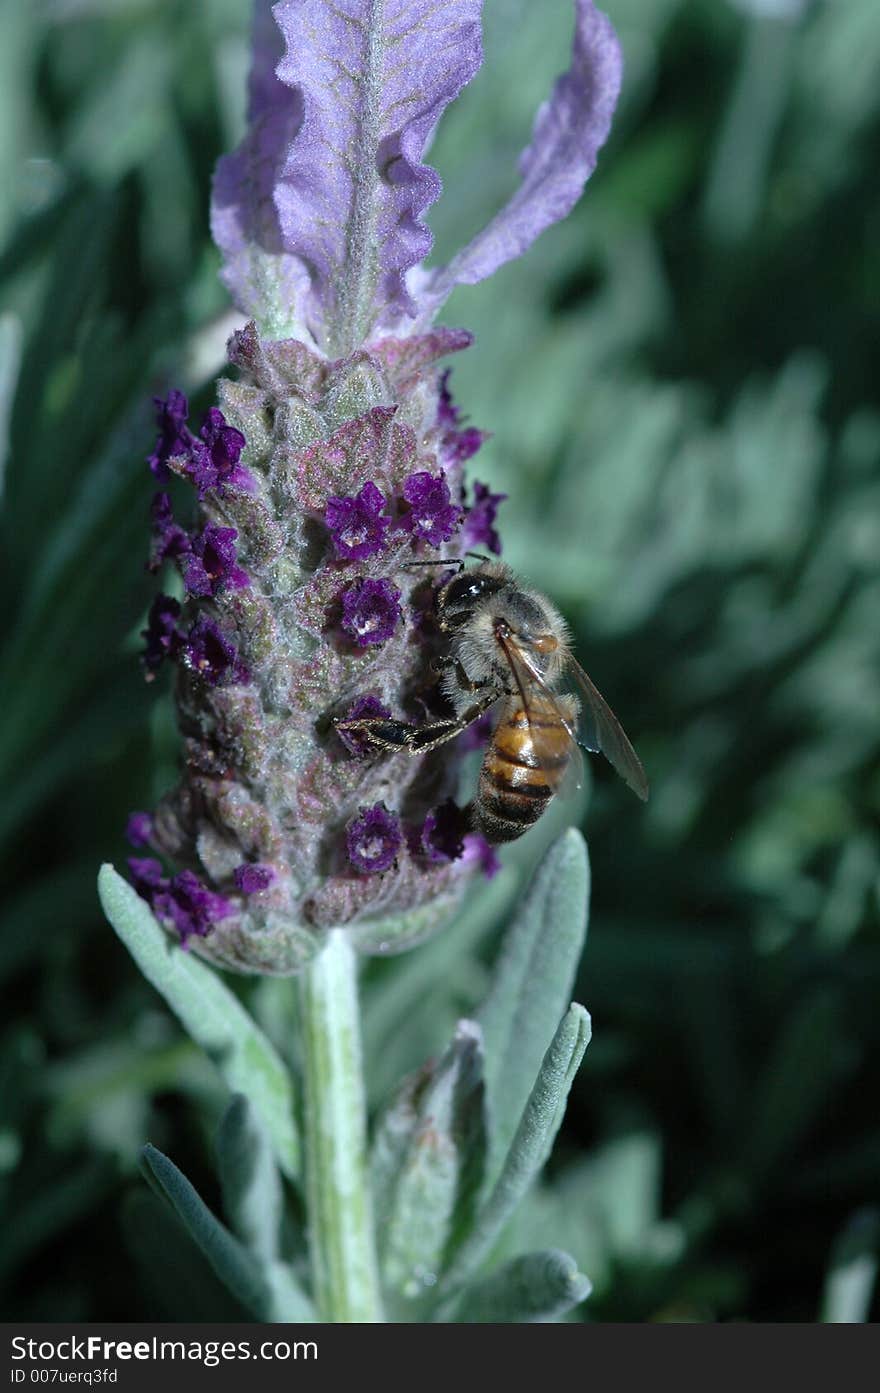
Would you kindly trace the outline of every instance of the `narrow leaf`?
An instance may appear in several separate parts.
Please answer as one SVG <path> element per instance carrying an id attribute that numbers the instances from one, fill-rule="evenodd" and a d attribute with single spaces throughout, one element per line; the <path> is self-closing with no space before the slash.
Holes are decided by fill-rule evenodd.
<path id="1" fill-rule="evenodd" d="M 277 1052 L 212 968 L 173 944 L 133 888 L 108 863 L 101 868 L 98 882 L 101 904 L 108 919 L 148 980 L 162 995 L 196 1043 L 202 1047 L 217 1066 L 232 1091 L 244 1093 L 264 1125 L 282 1171 L 294 1180 L 300 1173 L 301 1158 L 290 1077 Z"/>
<path id="2" fill-rule="evenodd" d="M 488 1254 L 517 1205 L 539 1173 L 550 1151 L 563 1117 L 569 1090 L 590 1038 L 590 1017 L 582 1006 L 573 1003 L 561 1021 L 544 1059 L 498 1180 L 477 1216 L 469 1236 L 464 1242 L 441 1284 L 440 1294 L 447 1295 L 467 1279 Z"/>
<path id="3" fill-rule="evenodd" d="M 249 1250 L 267 1263 L 277 1260 L 283 1201 L 280 1178 L 266 1133 L 245 1095 L 235 1094 L 221 1121 L 217 1138 L 217 1158 L 225 1213 L 233 1228 Z"/>
<path id="4" fill-rule="evenodd" d="M 476 1015 L 485 1035 L 486 1079 L 490 1133 L 490 1176 L 495 1176 L 506 1154 L 548 1044 L 569 1001 L 586 934 L 589 887 L 589 868 L 586 846 L 578 830 L 569 829 L 553 844 L 542 860 L 507 932 L 489 995 Z"/>
<path id="5" fill-rule="evenodd" d="M 457 1319 L 467 1323 L 532 1323 L 556 1321 L 590 1294 L 592 1284 L 578 1270 L 576 1261 L 569 1255 L 557 1249 L 521 1256 L 504 1265 L 484 1281 L 466 1289 L 463 1294 Z"/>
<path id="6" fill-rule="evenodd" d="M 153 1190 L 168 1201 L 192 1238 L 206 1257 L 217 1276 L 245 1307 L 263 1321 L 298 1321 L 314 1319 L 313 1309 L 290 1272 L 282 1263 L 263 1264 L 247 1250 L 212 1213 L 190 1182 L 168 1157 L 150 1144 L 141 1152 L 141 1167 Z"/>
<path id="7" fill-rule="evenodd" d="M 373 1164 L 374 1195 L 382 1274 L 388 1294 L 403 1304 L 409 1319 L 434 1285 L 437 1277 L 471 1224 L 482 1181 L 486 1142 L 484 1125 L 481 1035 L 472 1021 L 460 1021 L 451 1045 L 437 1064 L 409 1080 L 379 1126 Z"/>
<path id="8" fill-rule="evenodd" d="M 835 1241 L 823 1294 L 820 1320 L 825 1323 L 864 1323 L 868 1321 L 880 1254 L 880 1209 L 867 1208 L 855 1214 Z"/>
<path id="9" fill-rule="evenodd" d="M 0 314 L 0 499 L 4 492 L 5 471 L 9 446 L 9 428 L 12 403 L 17 383 L 21 357 L 22 331 L 21 321 L 11 313 Z"/>

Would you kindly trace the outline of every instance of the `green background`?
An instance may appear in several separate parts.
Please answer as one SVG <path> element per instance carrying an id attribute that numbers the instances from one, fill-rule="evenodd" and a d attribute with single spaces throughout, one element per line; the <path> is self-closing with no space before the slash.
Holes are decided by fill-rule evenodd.
<path id="1" fill-rule="evenodd" d="M 488 283 L 456 294 L 443 318 L 476 330 L 477 345 L 454 364 L 453 388 L 473 423 L 494 433 L 475 472 L 510 495 L 502 514 L 506 557 L 566 611 L 581 659 L 625 723 L 653 782 L 646 809 L 597 762 L 583 820 L 593 867 L 592 926 L 577 988 L 595 1029 L 546 1181 L 506 1240 L 510 1251 L 560 1242 L 594 1281 L 584 1320 L 808 1321 L 863 1313 L 864 1300 L 842 1308 L 828 1272 L 876 1249 L 880 1135 L 878 1112 L 880 808 L 880 411 L 876 383 L 880 322 L 880 189 L 880 15 L 875 0 L 820 1 L 787 18 L 764 18 L 719 0 L 604 0 L 623 40 L 627 79 L 612 138 L 576 213 Z M 0 23 L 0 448 L 3 456 L 0 987 L 0 1272 L 5 1319 L 217 1319 L 237 1310 L 137 1176 L 137 1150 L 146 1139 L 169 1151 L 212 1202 L 212 1143 L 224 1090 L 100 919 L 94 885 L 98 862 L 125 857 L 121 830 L 130 808 L 149 807 L 174 778 L 176 740 L 168 694 L 144 687 L 135 654 L 151 585 L 145 576 L 152 393 L 183 381 L 200 409 L 209 404 L 227 307 L 207 229 L 210 170 L 241 133 L 248 14 L 245 0 L 6 0 Z M 481 225 L 515 184 L 515 157 L 571 41 L 568 0 L 486 0 L 486 67 L 444 122 L 432 152 L 447 188 L 431 219 L 443 255 Z M 507 871 L 453 934 L 364 974 L 366 1032 L 373 1103 L 444 1039 L 482 993 L 498 927 L 527 867 L 573 809 L 562 808 L 510 855 Z M 290 985 L 242 981 L 236 987 L 283 1049 L 293 1049 Z"/>

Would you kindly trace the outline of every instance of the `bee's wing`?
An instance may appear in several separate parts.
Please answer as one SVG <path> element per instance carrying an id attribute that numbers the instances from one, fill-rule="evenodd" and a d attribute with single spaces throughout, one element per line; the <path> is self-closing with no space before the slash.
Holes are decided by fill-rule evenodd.
<path id="1" fill-rule="evenodd" d="M 583 760 L 577 734 L 577 710 L 571 699 L 552 690 L 531 657 L 510 635 L 499 640 L 518 690 L 536 754 L 552 766 L 559 757 L 559 728 L 568 736 L 569 767 L 559 793 L 562 797 L 583 785 Z M 557 724 L 548 724 L 546 717 L 547 706 L 553 713 Z M 541 700 L 536 700 L 535 692 Z"/>
<path id="2" fill-rule="evenodd" d="M 567 674 L 572 677 L 583 700 L 581 727 L 581 737 L 588 749 L 603 753 L 617 772 L 637 796 L 644 801 L 648 798 L 649 786 L 643 766 L 618 720 L 591 680 L 570 653 L 565 651 Z"/>

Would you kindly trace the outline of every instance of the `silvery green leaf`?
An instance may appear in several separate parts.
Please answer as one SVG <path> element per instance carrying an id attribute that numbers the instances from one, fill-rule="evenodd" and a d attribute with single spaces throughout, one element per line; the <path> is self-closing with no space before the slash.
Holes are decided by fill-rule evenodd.
<path id="1" fill-rule="evenodd" d="M 102 866 L 98 882 L 101 903 L 108 919 L 148 980 L 159 991 L 194 1040 L 211 1056 L 232 1091 L 244 1093 L 265 1127 L 282 1172 L 294 1179 L 300 1174 L 301 1158 L 290 1077 L 277 1052 L 213 969 L 172 943 L 133 888 L 109 864 Z"/>
<path id="2" fill-rule="evenodd" d="M 245 1248 L 213 1214 L 181 1171 L 162 1153 L 148 1144 L 142 1151 L 141 1162 L 144 1173 L 154 1191 L 167 1200 L 220 1279 L 242 1304 L 260 1320 L 297 1321 L 311 1318 L 309 1303 L 297 1286 L 289 1271 L 282 1272 L 283 1264 L 264 1265 Z"/>
<path id="3" fill-rule="evenodd" d="M 561 1021 L 544 1059 L 497 1181 L 478 1213 L 468 1236 L 462 1244 L 441 1284 L 441 1294 L 453 1293 L 486 1258 L 516 1207 L 539 1173 L 550 1151 L 563 1117 L 569 1090 L 590 1038 L 590 1017 L 581 1005 L 573 1003 Z"/>
<path id="4" fill-rule="evenodd" d="M 458 1319 L 470 1323 L 532 1323 L 556 1321 L 590 1294 L 591 1284 L 588 1278 L 578 1271 L 577 1263 L 569 1254 L 555 1249 L 519 1256 L 500 1268 L 483 1281 L 467 1289 L 463 1297 Z"/>
<path id="5" fill-rule="evenodd" d="M 490 1176 L 496 1176 L 507 1152 L 548 1045 L 569 1000 L 585 939 L 589 890 L 589 866 L 585 842 L 578 831 L 570 828 L 554 843 L 541 862 L 506 935 L 490 992 L 476 1016 L 485 1034 L 486 1080 L 490 1134 Z"/>
<path id="6" fill-rule="evenodd" d="M 279 1236 L 283 1205 L 281 1181 L 265 1131 L 245 1095 L 236 1094 L 231 1100 L 219 1126 L 216 1145 L 219 1174 L 226 1216 L 248 1249 L 268 1263 L 278 1259 Z"/>
<path id="7" fill-rule="evenodd" d="M 21 358 L 22 332 L 21 321 L 9 312 L 0 316 L 0 498 L 3 494 L 5 473 L 9 442 L 9 425 L 13 399 L 17 383 Z"/>
<path id="8" fill-rule="evenodd" d="M 880 1254 L 880 1209 L 867 1208 L 853 1215 L 835 1241 L 824 1288 L 820 1318 L 824 1323 L 863 1323 L 868 1321 Z"/>
<path id="9" fill-rule="evenodd" d="M 482 1182 L 486 1150 L 483 1098 L 481 1035 L 478 1026 L 467 1020 L 459 1022 L 453 1041 L 438 1063 L 408 1080 L 378 1126 L 372 1173 L 382 1278 L 390 1299 L 412 1319 L 470 1226 Z"/>

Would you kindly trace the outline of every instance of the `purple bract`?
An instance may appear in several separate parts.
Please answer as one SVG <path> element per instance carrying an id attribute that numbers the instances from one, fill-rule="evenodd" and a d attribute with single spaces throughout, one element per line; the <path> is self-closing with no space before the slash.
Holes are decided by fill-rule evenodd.
<path id="1" fill-rule="evenodd" d="M 447 265 L 427 273 L 420 267 L 433 242 L 423 217 L 442 189 L 436 172 L 420 161 L 444 108 L 474 76 L 482 61 L 479 0 L 399 0 L 380 6 L 370 0 L 283 0 L 272 7 L 259 0 L 255 22 L 248 133 L 238 150 L 219 164 L 213 192 L 212 229 L 225 260 L 224 279 L 242 311 L 268 324 L 296 327 L 334 355 L 347 353 L 379 331 L 427 325 L 456 285 L 475 283 L 527 249 L 543 230 L 566 215 L 578 198 L 607 136 L 621 81 L 621 54 L 612 26 L 591 0 L 575 0 L 576 26 L 571 65 L 538 112 L 530 144 L 519 160 L 521 183 L 506 207 Z"/>

